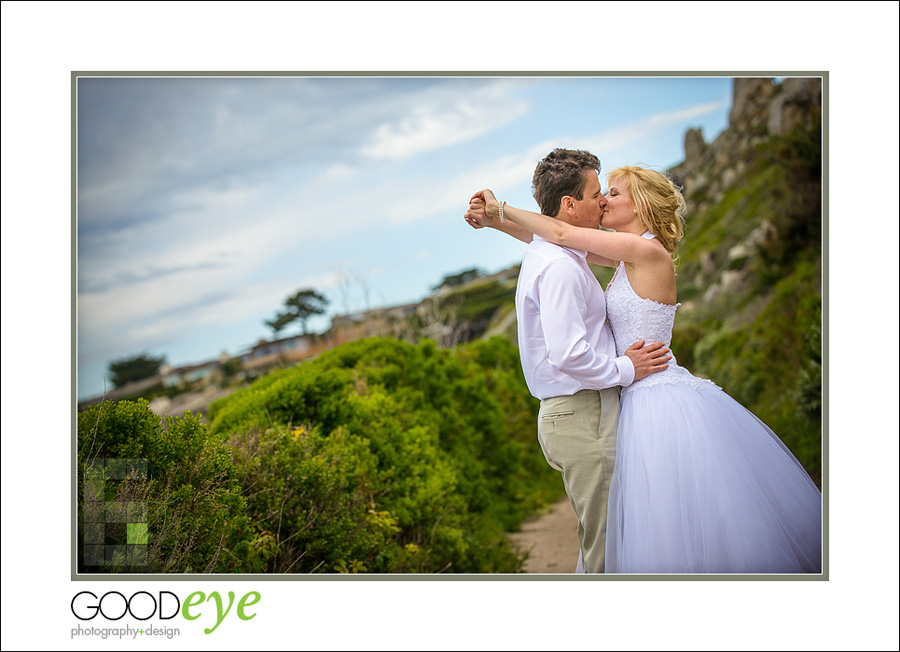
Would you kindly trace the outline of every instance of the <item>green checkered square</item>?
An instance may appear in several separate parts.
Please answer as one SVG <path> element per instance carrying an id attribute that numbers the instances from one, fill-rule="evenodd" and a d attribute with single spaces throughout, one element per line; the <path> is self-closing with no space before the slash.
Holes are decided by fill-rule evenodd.
<path id="1" fill-rule="evenodd" d="M 127 523 L 127 543 L 130 544 L 146 545 L 148 542 L 148 534 L 147 523 Z"/>

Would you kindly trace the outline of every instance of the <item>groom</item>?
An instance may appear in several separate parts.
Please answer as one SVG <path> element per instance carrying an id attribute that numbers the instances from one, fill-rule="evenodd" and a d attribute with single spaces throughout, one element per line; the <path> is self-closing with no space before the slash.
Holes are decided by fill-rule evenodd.
<path id="1" fill-rule="evenodd" d="M 525 378 L 531 393 L 541 400 L 538 428 L 538 439 L 549 466 L 561 472 L 566 491 L 577 517 L 585 573 L 604 573 L 608 493 L 615 460 L 620 387 L 667 368 L 668 350 L 659 342 L 642 347 L 639 341 L 618 358 L 614 338 L 606 319 L 605 293 L 588 265 L 588 252 L 568 249 L 535 236 L 526 249 L 520 271 L 516 296 L 519 350 Z M 537 165 L 533 178 L 533 194 L 543 213 L 577 227 L 598 228 L 605 203 L 598 176 L 600 163 L 596 156 L 581 150 L 555 149 Z M 495 219 L 491 226 L 521 238 L 509 221 L 501 225 Z"/>

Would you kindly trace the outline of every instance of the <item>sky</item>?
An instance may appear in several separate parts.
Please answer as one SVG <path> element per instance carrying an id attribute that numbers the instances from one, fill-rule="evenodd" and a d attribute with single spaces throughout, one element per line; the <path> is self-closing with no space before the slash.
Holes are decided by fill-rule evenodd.
<path id="1" fill-rule="evenodd" d="M 112 387 L 106 379 L 109 362 L 144 353 L 163 357 L 174 367 L 239 354 L 272 332 L 263 322 L 273 317 L 288 294 L 312 288 L 330 299 L 328 313 L 309 322 L 310 331 L 326 331 L 332 315 L 421 301 L 446 275 L 474 267 L 491 273 L 519 263 L 523 245 L 496 232 L 472 230 L 462 219 L 470 195 L 487 186 L 512 205 L 535 209 L 529 186 L 535 164 L 554 147 L 586 149 L 598 155 L 604 172 L 629 163 L 663 170 L 683 160 L 684 131 L 700 127 L 709 142 L 726 127 L 733 81 L 726 77 L 561 77 L 557 76 L 459 77 L 364 76 L 302 77 L 85 77 L 77 80 L 77 248 L 78 398 L 95 397 Z M 280 335 L 300 332 L 295 324 Z"/>

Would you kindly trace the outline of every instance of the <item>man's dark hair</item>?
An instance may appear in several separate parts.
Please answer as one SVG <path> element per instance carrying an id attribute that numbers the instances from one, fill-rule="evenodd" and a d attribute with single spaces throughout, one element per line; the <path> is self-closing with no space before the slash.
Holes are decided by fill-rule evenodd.
<path id="1" fill-rule="evenodd" d="M 570 196 L 578 200 L 582 199 L 586 181 L 585 172 L 592 171 L 599 173 L 601 166 L 598 158 L 586 151 L 556 148 L 539 163 L 534 172 L 532 189 L 534 197 L 544 214 L 555 218 L 559 212 L 561 199 L 565 196 Z"/>

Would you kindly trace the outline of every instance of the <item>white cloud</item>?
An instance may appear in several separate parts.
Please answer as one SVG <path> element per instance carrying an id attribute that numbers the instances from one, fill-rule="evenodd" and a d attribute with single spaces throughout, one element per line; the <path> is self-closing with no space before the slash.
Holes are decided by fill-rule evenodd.
<path id="1" fill-rule="evenodd" d="M 186 274 L 176 283 L 159 279 L 146 283 L 137 293 L 127 288 L 118 288 L 102 295 L 80 297 L 78 306 L 79 338 L 79 356 L 83 362 L 101 362 L 142 350 L 158 348 L 191 334 L 228 325 L 252 315 L 273 315 L 288 294 L 300 287 L 313 287 L 321 291 L 334 286 L 337 282 L 335 274 L 331 272 L 301 276 L 291 280 L 283 276 L 254 283 L 247 283 L 231 288 L 212 275 Z"/>
<path id="2" fill-rule="evenodd" d="M 614 151 L 644 139 L 662 130 L 671 125 L 716 111 L 728 106 L 728 100 L 705 103 L 671 111 L 657 113 L 638 121 L 619 126 L 597 135 L 584 139 L 587 148 L 606 159 Z"/>
<path id="3" fill-rule="evenodd" d="M 353 197 L 322 193 L 320 180 L 314 180 L 285 192 L 263 184 L 220 193 L 200 189 L 180 196 L 177 203 L 186 207 L 163 222 L 141 225 L 120 235 L 131 244 L 128 257 L 115 257 L 81 272 L 83 284 L 96 290 L 79 294 L 80 349 L 85 357 L 152 348 L 152 343 L 176 340 L 179 334 L 202 327 L 228 324 L 254 314 L 274 311 L 288 294 L 300 287 L 313 287 L 322 292 L 336 289 L 340 283 L 340 270 L 302 272 L 302 251 L 312 248 L 314 244 L 366 224 L 372 217 L 358 207 L 364 206 L 365 193 L 360 189 Z M 272 262 L 294 250 L 298 251 L 298 265 L 287 272 L 272 267 Z M 251 282 L 252 277 L 265 277 L 266 281 Z M 160 229 L 168 234 L 160 239 Z"/>
<path id="4" fill-rule="evenodd" d="M 396 120 L 379 124 L 374 135 L 360 150 L 364 156 L 378 160 L 401 161 L 421 153 L 453 145 L 474 138 L 514 120 L 528 112 L 530 106 L 525 102 L 514 98 L 508 92 L 509 86 L 503 82 L 479 91 L 475 99 L 461 98 L 448 105 L 444 97 L 412 107 L 406 115 Z"/>
<path id="5" fill-rule="evenodd" d="M 423 218 L 457 210 L 460 216 L 465 212 L 466 201 L 472 193 L 484 187 L 490 187 L 501 192 L 513 187 L 529 186 L 537 162 L 553 149 L 563 143 L 577 141 L 579 146 L 594 152 L 604 160 L 615 157 L 622 148 L 651 136 L 669 126 L 723 108 L 728 102 L 714 102 L 696 105 L 672 111 L 658 113 L 641 120 L 612 129 L 596 135 L 581 138 L 559 137 L 536 144 L 524 151 L 481 163 L 476 167 L 467 168 L 457 176 L 430 184 L 421 184 L 411 188 L 405 185 L 378 188 L 376 197 L 368 193 L 369 198 L 383 203 L 387 208 L 387 220 L 394 225 L 406 224 Z"/>
<path id="6" fill-rule="evenodd" d="M 319 177 L 319 182 L 324 184 L 331 183 L 337 183 L 346 181 L 358 173 L 359 169 L 344 163 L 335 163 L 324 170 Z"/>

